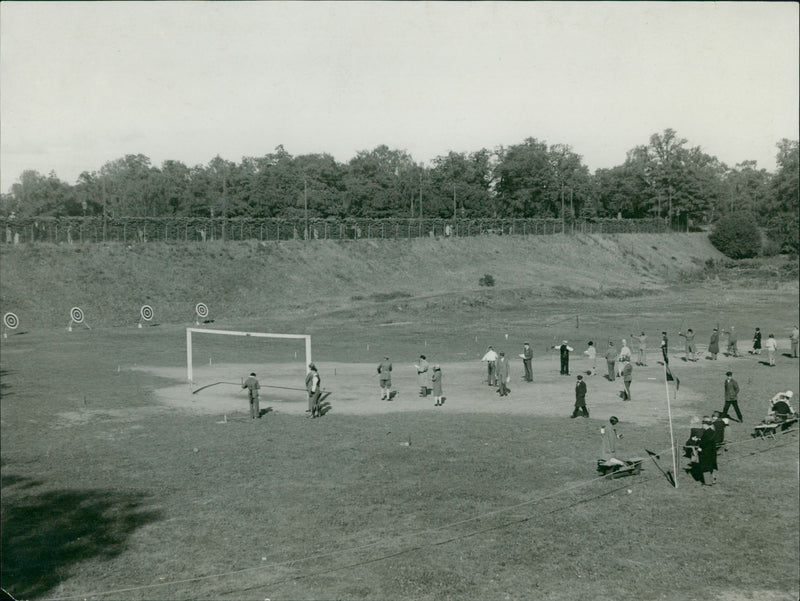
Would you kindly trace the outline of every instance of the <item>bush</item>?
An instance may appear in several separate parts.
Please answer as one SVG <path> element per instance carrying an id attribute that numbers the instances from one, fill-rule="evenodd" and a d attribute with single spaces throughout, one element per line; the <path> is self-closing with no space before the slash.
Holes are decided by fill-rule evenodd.
<path id="1" fill-rule="evenodd" d="M 479 286 L 488 287 L 492 287 L 495 285 L 495 281 L 492 275 L 486 274 L 479 279 Z"/>
<path id="2" fill-rule="evenodd" d="M 754 215 L 748 212 L 737 212 L 727 214 L 718 220 L 709 236 L 710 242 L 719 250 L 728 257 L 735 259 L 750 258 L 758 255 L 761 249 L 761 235 L 756 225 L 756 220 Z"/>

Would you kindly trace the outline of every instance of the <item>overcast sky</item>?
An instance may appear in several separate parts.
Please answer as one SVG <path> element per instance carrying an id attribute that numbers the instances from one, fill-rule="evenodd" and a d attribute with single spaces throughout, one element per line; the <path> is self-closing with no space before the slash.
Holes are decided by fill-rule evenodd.
<path id="1" fill-rule="evenodd" d="M 280 144 L 292 155 L 326 152 L 343 162 L 380 144 L 408 151 L 417 162 L 427 163 L 438 155 L 518 144 L 528 137 L 571 145 L 592 170 L 622 164 L 628 150 L 668 127 L 729 165 L 752 159 L 772 172 L 778 140 L 798 137 L 798 3 L 430 2 L 234 2 L 96 2 L 3 2 L 0 6 L 0 188 L 5 192 L 25 168 L 55 174 L 71 185 L 81 173 L 128 154 L 145 154 L 156 167 L 170 158 L 194 167 L 218 155 L 238 163 L 245 156 L 263 156 Z"/>

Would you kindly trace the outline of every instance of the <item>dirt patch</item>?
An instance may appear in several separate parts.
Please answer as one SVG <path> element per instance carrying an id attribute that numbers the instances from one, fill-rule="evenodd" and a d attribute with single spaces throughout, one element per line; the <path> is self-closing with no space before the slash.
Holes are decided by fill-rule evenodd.
<path id="1" fill-rule="evenodd" d="M 573 409 L 575 376 L 588 370 L 587 360 L 577 360 L 572 363 L 573 373 L 569 376 L 560 376 L 554 360 L 542 358 L 533 361 L 534 383 L 525 383 L 521 377 L 522 369 L 519 361 L 512 364 L 511 395 L 501 398 L 486 382 L 485 364 L 473 361 L 442 365 L 445 405 L 439 409 L 433 406 L 433 397 L 419 397 L 414 365 L 394 363 L 393 388 L 399 392 L 392 402 L 381 401 L 375 364 L 316 362 L 323 379 L 323 388 L 332 393 L 329 398 L 334 415 L 368 415 L 417 411 L 436 411 L 452 413 L 487 413 L 569 417 Z M 203 414 L 223 414 L 249 411 L 247 397 L 240 384 L 241 378 L 252 370 L 256 372 L 262 385 L 261 408 L 289 414 L 304 415 L 307 405 L 302 366 L 294 363 L 262 365 L 220 364 L 204 367 L 196 372 L 194 385 L 178 384 L 156 391 L 156 398 L 168 406 Z M 612 414 L 627 422 L 644 425 L 667 422 L 666 394 L 663 367 L 657 363 L 654 352 L 647 367 L 636 367 L 632 389 L 633 402 L 622 401 L 619 394 L 622 389 L 621 379 L 611 382 L 601 375 L 585 376 L 588 387 L 587 404 L 592 417 L 605 420 Z M 691 381 L 690 373 L 700 364 L 681 365 L 682 383 L 676 399 L 674 385 L 670 384 L 671 409 L 676 425 L 687 427 L 699 397 L 687 383 Z M 185 370 L 173 368 L 139 367 L 158 376 L 187 380 Z"/>

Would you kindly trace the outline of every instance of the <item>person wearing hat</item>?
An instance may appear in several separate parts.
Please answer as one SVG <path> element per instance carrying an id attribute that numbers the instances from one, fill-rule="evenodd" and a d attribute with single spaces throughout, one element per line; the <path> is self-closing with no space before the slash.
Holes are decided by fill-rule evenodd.
<path id="1" fill-rule="evenodd" d="M 724 383 L 724 407 L 722 411 L 722 417 L 732 419 L 728 414 L 728 409 L 732 406 L 736 413 L 739 422 L 742 423 L 742 416 L 738 404 L 738 400 L 739 386 L 736 380 L 732 379 L 732 372 L 728 371 L 726 374 L 726 379 Z"/>
<path id="2" fill-rule="evenodd" d="M 622 438 L 622 434 L 617 430 L 618 418 L 612 415 L 609 419 L 609 424 L 601 427 L 600 431 L 602 440 L 601 458 L 607 462 L 616 459 L 617 441 Z"/>
<path id="3" fill-rule="evenodd" d="M 586 400 L 587 386 L 583 379 L 582 375 L 577 375 L 575 390 L 575 403 L 573 412 L 570 418 L 576 418 L 580 414 L 587 419 L 590 415 L 586 406 Z"/>
<path id="4" fill-rule="evenodd" d="M 487 380 L 490 387 L 493 387 L 497 385 L 497 380 L 496 367 L 498 355 L 493 348 L 493 346 L 488 346 L 487 352 L 482 359 L 482 361 L 487 363 L 488 376 Z"/>
<path id="5" fill-rule="evenodd" d="M 698 454 L 697 473 L 695 477 L 705 485 L 710 486 L 716 482 L 716 477 L 713 472 L 718 469 L 717 462 L 717 454 L 716 435 L 713 426 L 713 422 L 710 417 L 704 416 L 702 422 L 703 432 L 698 441 L 699 450 Z"/>
<path id="6" fill-rule="evenodd" d="M 631 364 L 630 360 L 624 362 L 620 375 L 623 379 L 624 388 L 623 393 L 623 400 L 628 401 L 632 401 L 631 392 L 631 388 L 633 368 Z"/>
<path id="7" fill-rule="evenodd" d="M 526 382 L 533 382 L 532 367 L 532 363 L 533 353 L 530 344 L 526 341 L 523 346 L 523 352 L 518 356 L 523 359 L 524 374 L 524 378 Z"/>
<path id="8" fill-rule="evenodd" d="M 616 362 L 618 355 L 614 346 L 614 342 L 609 339 L 608 348 L 605 354 L 605 358 L 607 363 L 607 380 L 614 382 L 616 375 Z"/>
<path id="9" fill-rule="evenodd" d="M 669 365 L 668 352 L 668 339 L 666 331 L 662 331 L 662 339 L 660 343 L 660 347 L 662 352 L 662 356 L 665 364 Z"/>
<path id="10" fill-rule="evenodd" d="M 309 370 L 305 381 L 309 399 L 308 402 L 308 411 L 311 418 L 320 417 L 322 416 L 320 408 L 321 388 L 321 379 L 314 363 L 310 363 L 308 367 Z"/>
<path id="11" fill-rule="evenodd" d="M 800 340 L 800 331 L 797 326 L 793 326 L 790 335 L 790 339 L 791 351 L 790 353 L 792 358 L 798 358 L 798 343 Z"/>
<path id="12" fill-rule="evenodd" d="M 377 370 L 379 377 L 381 392 L 381 400 L 385 400 L 387 401 L 392 400 L 391 389 L 391 381 L 392 363 L 387 355 L 381 362 L 378 367 Z"/>
<path id="13" fill-rule="evenodd" d="M 574 350 L 574 349 L 569 346 L 567 340 L 563 340 L 561 345 L 556 345 L 552 348 L 559 350 L 560 360 L 560 375 L 569 375 L 569 353 Z"/>
<path id="14" fill-rule="evenodd" d="M 428 375 L 429 365 L 425 355 L 420 355 L 419 361 L 415 366 L 417 370 L 418 380 L 418 384 L 420 387 L 419 397 L 426 397 L 428 393 Z"/>
<path id="15" fill-rule="evenodd" d="M 750 354 L 760 355 L 762 348 L 762 334 L 759 327 L 756 327 L 753 337 L 752 348 Z"/>
<path id="16" fill-rule="evenodd" d="M 431 378 L 433 389 L 433 394 L 435 398 L 435 406 L 442 406 L 444 403 L 444 398 L 442 395 L 442 375 L 440 366 L 436 363 L 433 368 L 433 372 Z"/>
<path id="17" fill-rule="evenodd" d="M 713 328 L 709 343 L 708 350 L 712 360 L 716 360 L 719 352 L 719 337 L 718 328 Z"/>
<path id="18" fill-rule="evenodd" d="M 259 399 L 259 393 L 260 385 L 258 380 L 257 380 L 255 372 L 251 372 L 242 385 L 243 389 L 248 389 L 249 402 L 250 406 L 250 414 L 252 419 L 260 418 Z"/>
<path id="19" fill-rule="evenodd" d="M 498 382 L 498 393 L 502 396 L 507 396 L 510 391 L 508 387 L 508 384 L 510 380 L 510 367 L 504 351 L 500 351 L 499 354 L 496 367 L 496 374 Z"/>
<path id="20" fill-rule="evenodd" d="M 794 416 L 795 412 L 791 405 L 791 400 L 793 397 L 793 391 L 787 389 L 787 391 L 777 393 L 770 401 L 769 409 L 767 415 L 767 423 L 773 423 L 779 419 L 784 420 L 791 416 Z"/>

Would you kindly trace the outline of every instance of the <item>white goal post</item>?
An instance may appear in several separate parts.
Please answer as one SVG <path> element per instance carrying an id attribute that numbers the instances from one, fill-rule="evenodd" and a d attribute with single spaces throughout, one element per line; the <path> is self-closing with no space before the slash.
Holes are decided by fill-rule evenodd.
<path id="1" fill-rule="evenodd" d="M 192 333 L 249 337 L 291 339 L 301 339 L 305 341 L 305 369 L 308 373 L 308 365 L 312 362 L 311 353 L 311 336 L 299 334 L 286 334 L 255 332 L 234 331 L 198 328 L 186 328 L 186 335 L 187 361 L 187 376 L 189 383 L 193 382 L 192 341 Z"/>

